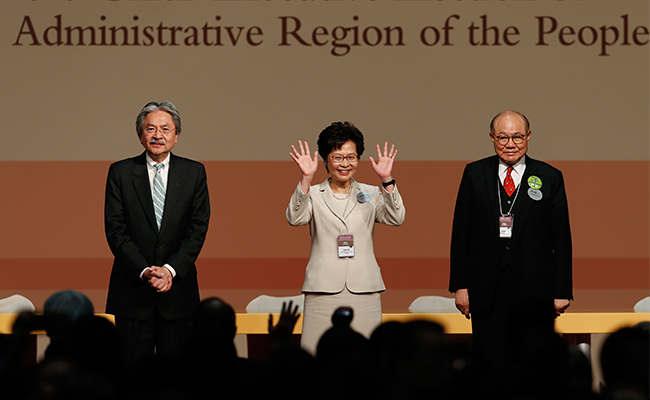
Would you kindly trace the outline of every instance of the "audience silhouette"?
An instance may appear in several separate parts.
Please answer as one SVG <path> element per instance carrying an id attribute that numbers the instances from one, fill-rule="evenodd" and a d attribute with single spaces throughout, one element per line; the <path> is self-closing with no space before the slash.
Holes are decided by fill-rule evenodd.
<path id="1" fill-rule="evenodd" d="M 603 376 L 605 383 L 603 392 L 608 399 L 619 400 L 650 399 L 650 323 L 642 323 L 632 327 L 622 328 L 608 337 L 603 346 L 601 353 L 601 361 Z"/>
<path id="2" fill-rule="evenodd" d="M 649 398 L 650 354 L 650 322 L 620 329 L 609 336 L 602 349 L 601 362 L 605 383 L 597 393 L 592 388 L 592 374 L 590 360 L 575 347 L 570 346 L 553 328 L 551 310 L 527 314 L 541 316 L 531 319 L 525 314 L 509 322 L 508 339 L 509 344 L 502 368 L 498 369 L 475 353 L 471 344 L 452 340 L 440 325 L 430 321 L 388 322 L 380 325 L 368 339 L 350 327 L 355 311 L 348 307 L 340 307 L 332 314 L 332 326 L 320 337 L 315 358 L 291 341 L 292 333 L 299 316 L 293 303 L 284 304 L 275 324 L 270 314 L 268 326 L 272 347 L 267 360 L 261 361 L 238 357 L 234 342 L 237 329 L 235 311 L 227 302 L 215 297 L 205 299 L 196 308 L 192 322 L 192 331 L 180 359 L 151 358 L 127 371 L 121 358 L 119 337 L 113 324 L 104 318 L 93 315 L 92 303 L 81 292 L 65 291 L 55 293 L 46 301 L 43 314 L 21 313 L 15 321 L 13 333 L 0 340 L 0 381 L 3 385 L 3 399 L 97 399 L 101 400 L 134 399 L 243 399 L 268 397 L 274 385 L 283 381 L 283 397 L 298 396 L 320 399 L 358 399 L 362 398 L 408 400 L 425 398 L 462 400 L 489 397 L 517 400 L 555 399 L 588 400 L 633 400 Z M 24 362 L 30 344 L 30 331 L 45 330 L 52 340 L 43 360 L 34 366 Z"/>

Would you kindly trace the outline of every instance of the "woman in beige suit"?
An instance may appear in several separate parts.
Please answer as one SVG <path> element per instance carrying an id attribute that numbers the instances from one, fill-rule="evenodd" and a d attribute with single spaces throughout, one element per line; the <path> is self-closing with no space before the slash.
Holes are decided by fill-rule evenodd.
<path id="1" fill-rule="evenodd" d="M 321 132 L 318 141 L 318 151 L 311 155 L 308 143 L 299 141 L 299 151 L 293 145 L 290 155 L 302 171 L 302 177 L 290 201 L 286 214 L 288 222 L 294 226 L 310 224 L 311 252 L 302 290 L 305 295 L 304 313 L 301 346 L 314 355 L 319 338 L 331 325 L 331 317 L 335 309 L 341 306 L 353 307 L 354 313 L 352 328 L 368 337 L 381 322 L 381 304 L 380 293 L 386 289 L 375 257 L 373 246 L 374 223 L 378 222 L 392 226 L 400 226 L 405 218 L 405 208 L 391 173 L 397 151 L 392 144 L 389 152 L 385 142 L 383 152 L 377 144 L 377 161 L 370 157 L 372 167 L 381 180 L 381 187 L 356 182 L 353 178 L 364 150 L 363 134 L 350 122 L 335 122 Z M 318 153 L 323 158 L 324 165 L 330 176 L 325 182 L 311 186 L 318 167 Z"/>

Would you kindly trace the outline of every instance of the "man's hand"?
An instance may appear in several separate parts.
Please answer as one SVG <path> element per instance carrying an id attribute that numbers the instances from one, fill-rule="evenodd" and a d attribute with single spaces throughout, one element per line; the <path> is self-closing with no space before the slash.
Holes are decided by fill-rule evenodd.
<path id="1" fill-rule="evenodd" d="M 566 299 L 555 299 L 554 302 L 557 317 L 558 316 L 559 316 L 566 311 L 566 310 L 570 305 L 570 300 Z"/>
<path id="2" fill-rule="evenodd" d="M 166 267 L 151 266 L 144 272 L 143 276 L 149 283 L 151 287 L 157 290 L 157 292 L 163 293 L 169 291 L 172 285 L 172 278 L 171 273 Z"/>
<path id="3" fill-rule="evenodd" d="M 467 289 L 458 289 L 455 294 L 455 304 L 458 310 L 468 319 L 470 319 L 469 304 L 469 298 Z"/>
<path id="4" fill-rule="evenodd" d="M 146 268 L 142 274 L 142 279 L 148 282 L 150 282 L 152 278 L 156 277 L 156 276 L 153 269 L 151 268 L 158 268 L 156 267 L 148 267 L 150 268 Z"/>

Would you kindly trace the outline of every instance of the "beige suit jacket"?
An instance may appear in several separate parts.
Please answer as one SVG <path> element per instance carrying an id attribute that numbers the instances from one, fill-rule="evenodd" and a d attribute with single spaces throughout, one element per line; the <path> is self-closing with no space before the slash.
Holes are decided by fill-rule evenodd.
<path id="1" fill-rule="evenodd" d="M 339 293 L 346 285 L 351 292 L 356 293 L 380 292 L 386 290 L 374 253 L 373 242 L 374 226 L 377 222 L 392 226 L 400 226 L 405 220 L 405 208 L 396 186 L 390 194 L 378 187 L 353 181 L 345 215 L 340 215 L 335 212 L 333 202 L 339 202 L 333 196 L 328 180 L 318 185 L 311 186 L 308 194 L 304 194 L 299 183 L 290 201 L 286 214 L 289 224 L 296 226 L 309 224 L 311 237 L 311 254 L 306 270 L 302 292 Z M 338 258 L 338 234 L 354 234 L 355 257 Z M 371 195 L 369 201 L 361 202 L 356 196 L 363 191 Z"/>

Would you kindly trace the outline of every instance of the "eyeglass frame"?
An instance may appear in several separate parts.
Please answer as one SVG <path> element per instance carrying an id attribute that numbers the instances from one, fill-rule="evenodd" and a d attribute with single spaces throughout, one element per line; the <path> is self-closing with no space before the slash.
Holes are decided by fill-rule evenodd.
<path id="1" fill-rule="evenodd" d="M 327 156 L 332 160 L 332 163 L 338 164 L 342 163 L 344 159 L 348 161 L 349 164 L 355 163 L 359 161 L 359 156 L 356 154 L 348 154 L 347 156 L 337 155 L 333 155 L 331 154 Z M 340 161 L 337 161 L 336 158 L 339 158 L 340 156 Z M 350 159 L 350 157 L 353 157 L 353 160 Z"/>
<path id="2" fill-rule="evenodd" d="M 496 135 L 495 133 L 491 133 L 491 136 L 502 146 L 503 146 L 507 145 L 510 141 L 511 140 L 515 145 L 519 145 L 525 142 L 526 139 L 529 135 L 529 133 L 523 134 L 524 135 L 520 134 L 510 136 L 506 135 Z M 504 140 L 505 138 L 505 142 L 501 142 Z M 519 143 L 517 140 L 520 139 Z"/>
<path id="3" fill-rule="evenodd" d="M 175 126 L 171 129 L 165 126 L 162 127 L 148 126 L 143 129 L 143 134 L 149 136 L 153 135 L 158 132 L 159 132 L 164 135 L 168 135 L 176 130 Z M 149 128 L 154 130 L 152 132 L 148 132 Z M 166 132 L 165 129 L 169 129 Z"/>

